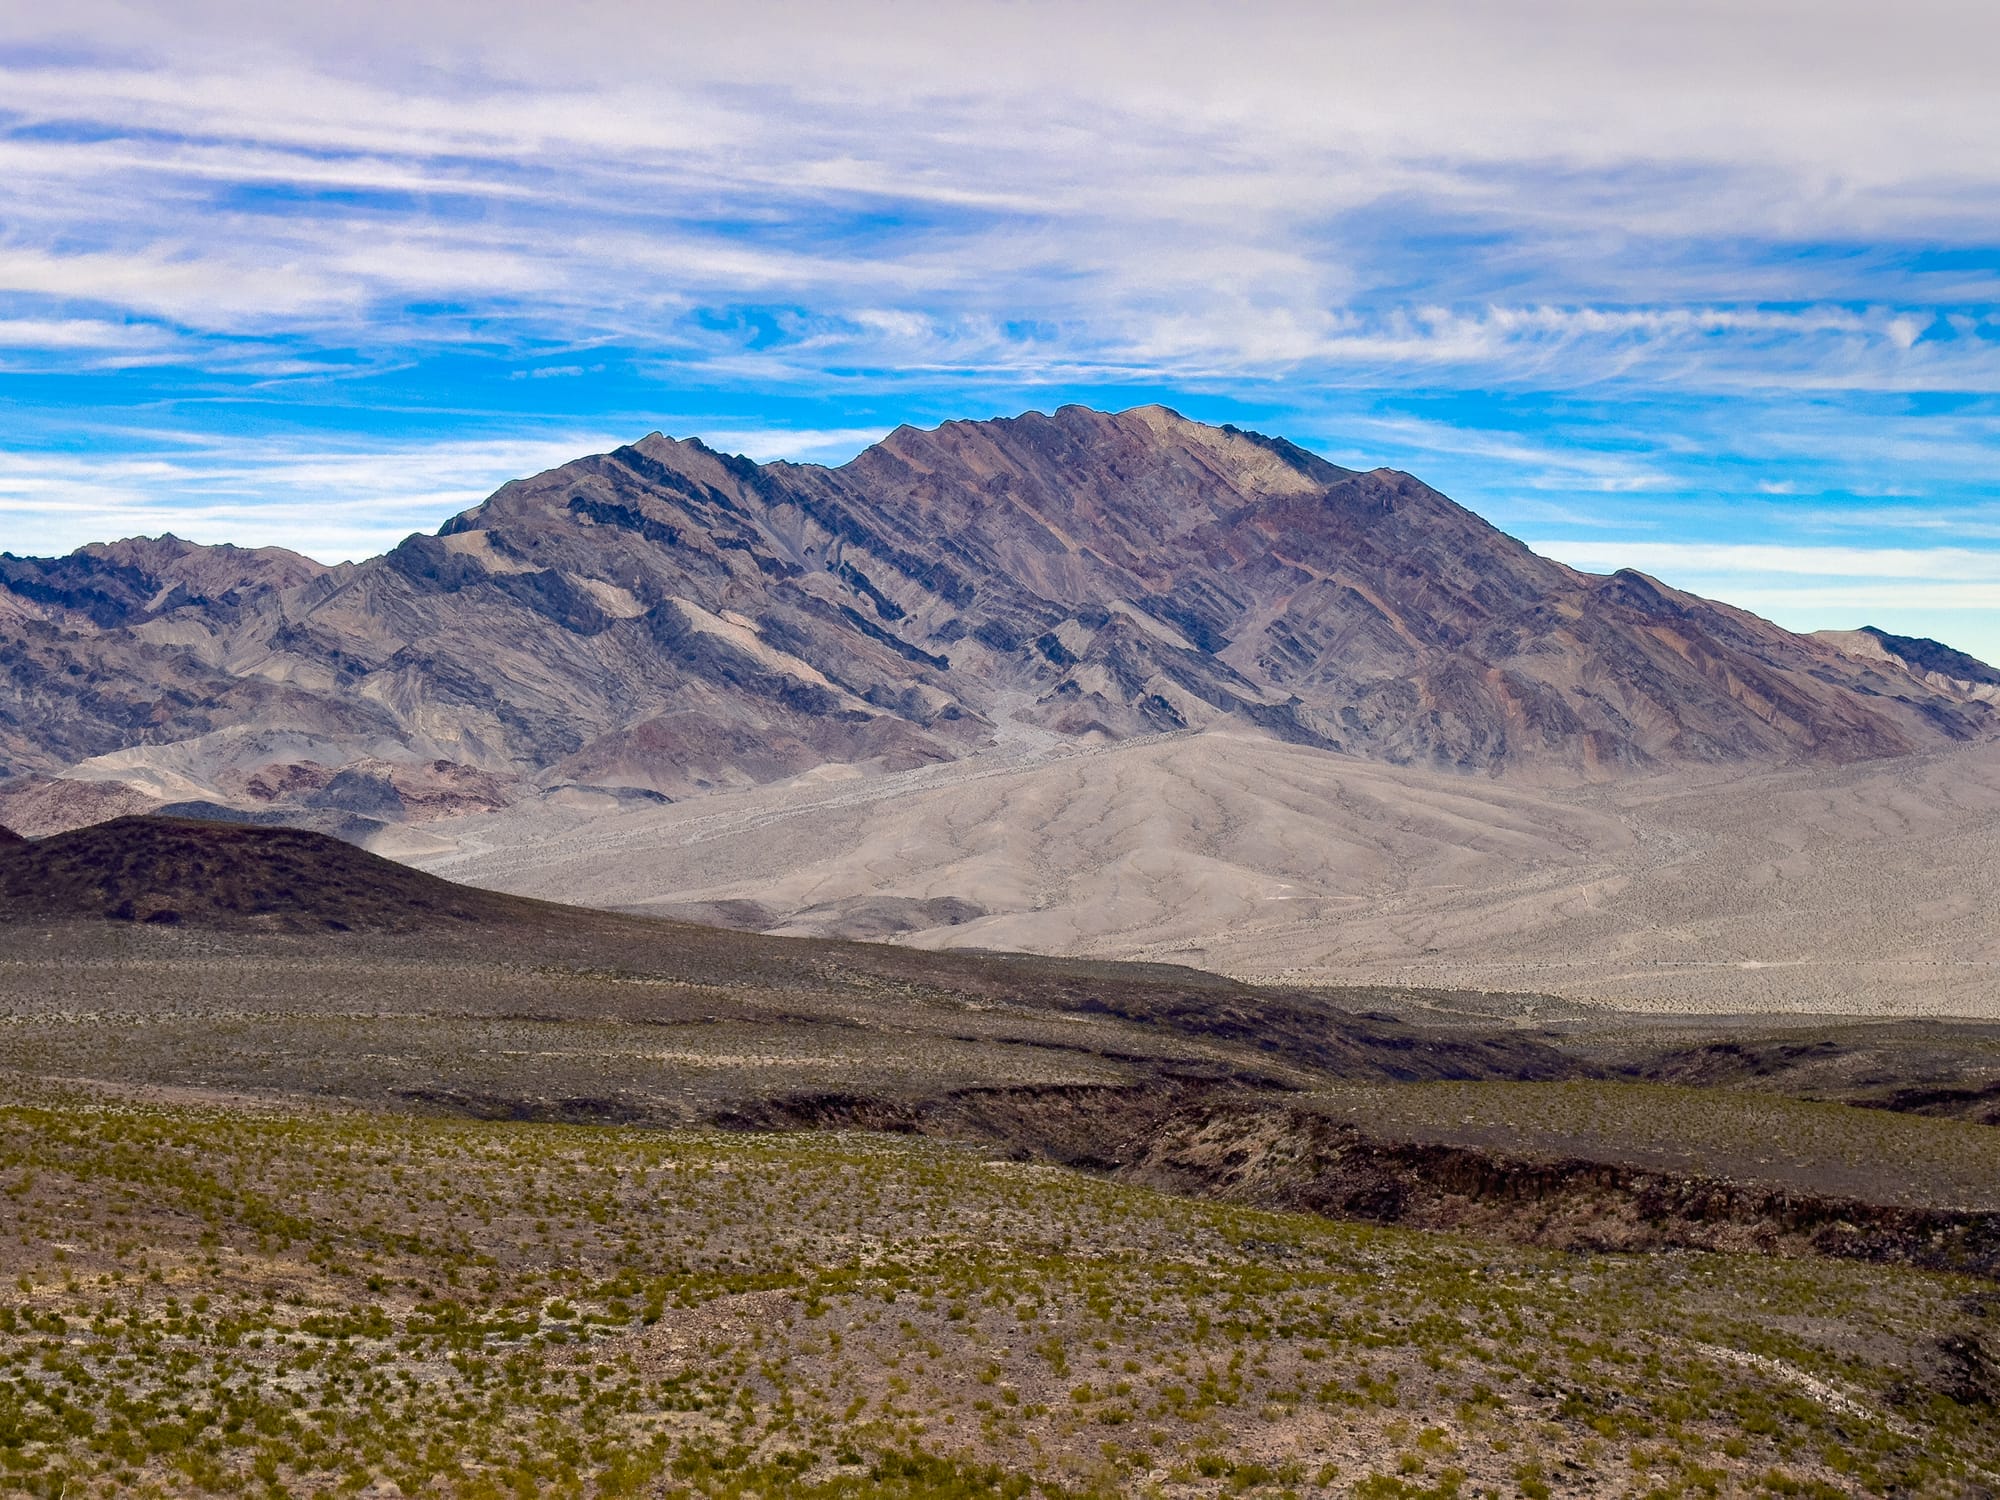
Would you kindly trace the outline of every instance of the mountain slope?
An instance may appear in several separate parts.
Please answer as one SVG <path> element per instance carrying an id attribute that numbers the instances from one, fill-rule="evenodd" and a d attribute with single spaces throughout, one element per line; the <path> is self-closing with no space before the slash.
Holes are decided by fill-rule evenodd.
<path id="1" fill-rule="evenodd" d="M 1674 764 L 1838 763 L 1924 750 L 1985 735 L 1995 716 L 1983 693 L 1889 655 L 1856 654 L 1628 573 L 1593 578 L 1536 555 L 1405 473 L 1340 469 L 1288 443 L 1146 407 L 1114 415 L 1068 406 L 1053 414 L 898 431 L 842 468 L 754 463 L 660 435 L 505 486 L 480 506 L 368 563 L 328 570 L 289 555 L 130 542 L 52 562 L 0 559 L 0 738 L 11 770 L 122 784 L 156 800 L 280 808 L 331 795 L 407 821 L 576 784 L 675 797 L 778 779 L 827 763 L 903 770 L 1021 735 L 1091 742 L 1233 721 L 1306 745 L 1441 769 L 1594 778 Z M 363 801 L 328 786 L 365 762 Z"/>
<path id="2" fill-rule="evenodd" d="M 1927 756 L 1757 772 L 1675 773 L 1556 788 L 1380 764 L 1223 728 L 1009 761 L 992 755 L 882 778 L 811 778 L 684 804 L 605 810 L 532 803 L 447 824 L 397 831 L 402 857 L 453 879 L 527 895 L 801 934 L 886 936 L 907 944 L 1163 960 L 1284 983 L 1392 983 L 1550 994 L 1623 1006 L 1745 1014 L 1776 1011 L 2000 1016 L 2000 741 Z"/>
<path id="3" fill-rule="evenodd" d="M 1931 686 L 1976 699 L 2000 702 L 2000 670 L 1935 640 L 1895 635 L 1872 626 L 1853 631 L 1815 631 L 1814 638 L 1828 642 L 1847 654 L 1860 659 L 1893 662 Z"/>
<path id="4" fill-rule="evenodd" d="M 238 669 L 224 644 L 237 634 L 253 636 L 283 618 L 288 599 L 302 604 L 312 583 L 346 573 L 282 550 L 200 546 L 169 535 L 88 546 L 59 559 L 25 558 L 0 553 L 0 775 L 44 772 L 127 747 L 182 741 L 230 725 L 260 722 L 322 727 L 343 737 L 366 731 L 372 716 L 353 705 Z M 393 736 L 395 726 L 384 718 L 372 727 Z"/>

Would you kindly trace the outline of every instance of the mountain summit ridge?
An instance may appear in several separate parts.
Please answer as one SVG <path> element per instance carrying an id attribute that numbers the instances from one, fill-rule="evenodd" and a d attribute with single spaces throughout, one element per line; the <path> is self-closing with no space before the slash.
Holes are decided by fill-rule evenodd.
<path id="1" fill-rule="evenodd" d="M 366 562 L 329 568 L 275 549 L 202 549 L 174 540 L 115 543 L 52 560 L 0 558 L 0 753 L 10 774 L 123 789 L 144 801 L 270 808 L 300 802 L 387 818 L 448 815 L 475 782 L 479 801 L 575 786 L 674 797 L 784 777 L 826 763 L 896 768 L 958 758 L 1010 733 L 1094 743 L 1231 721 L 1334 752 L 1481 773 L 1594 779 L 1677 765 L 1839 762 L 1923 751 L 1992 731 L 1991 695 L 1895 652 L 1806 637 L 1628 571 L 1599 578 L 1542 557 L 1405 472 L 1347 470 L 1280 438 L 1198 423 L 1157 405 L 1111 414 L 1069 405 L 1052 413 L 898 429 L 842 466 L 755 462 L 662 433 L 504 485 L 482 503 Z"/>

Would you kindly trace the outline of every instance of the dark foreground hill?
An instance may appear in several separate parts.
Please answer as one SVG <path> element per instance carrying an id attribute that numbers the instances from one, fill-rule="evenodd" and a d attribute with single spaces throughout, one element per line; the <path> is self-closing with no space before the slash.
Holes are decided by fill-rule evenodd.
<path id="1" fill-rule="evenodd" d="M 0 922 L 94 919 L 225 929 L 364 931 L 411 931 L 444 926 L 517 924 L 548 908 L 536 903 L 461 886 L 374 856 L 327 835 L 295 829 L 246 827 L 174 818 L 127 816 L 31 842 L 9 835 L 0 841 Z"/>

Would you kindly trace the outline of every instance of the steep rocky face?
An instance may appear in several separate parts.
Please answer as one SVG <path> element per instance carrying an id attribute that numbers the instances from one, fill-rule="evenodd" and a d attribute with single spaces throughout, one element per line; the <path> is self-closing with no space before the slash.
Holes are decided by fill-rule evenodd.
<path id="1" fill-rule="evenodd" d="M 1852 631 L 1816 631 L 1813 638 L 1827 642 L 1854 658 L 1894 663 L 1931 686 L 1947 692 L 1991 702 L 2000 701 L 2000 670 L 1935 640 L 1896 635 L 1871 626 Z"/>
<path id="2" fill-rule="evenodd" d="M 903 593 L 893 565 L 883 589 L 928 632 L 969 634 L 952 661 L 1031 693 L 1041 721 L 1075 734 L 1096 727 L 1118 734 L 1238 714 L 1288 737 L 1372 755 L 1481 770 L 1543 764 L 1583 771 L 1685 761 L 1848 759 L 1894 753 L 1977 731 L 1984 718 L 1948 692 L 1913 691 L 1907 675 L 1863 666 L 1743 613 L 1665 588 L 1632 572 L 1592 579 L 1537 556 L 1407 474 L 1345 472 L 1286 443 L 1185 422 L 1156 407 L 1110 417 L 1073 408 L 1011 422 L 948 424 L 933 434 L 902 430 L 831 477 L 853 495 L 847 514 L 898 517 L 897 547 L 920 545 L 980 589 L 939 622 Z M 864 567 L 850 542 L 840 564 Z"/>
<path id="3" fill-rule="evenodd" d="M 280 548 L 244 549 L 232 545 L 204 546 L 169 535 L 89 545 L 60 559 L 22 558 L 0 552 L 0 588 L 4 588 L 9 618 L 41 618 L 61 623 L 88 623 L 99 628 L 139 625 L 191 607 L 220 618 L 254 607 L 272 596 L 338 570 Z"/>
<path id="4" fill-rule="evenodd" d="M 1328 749 L 1475 771 L 1599 775 L 1680 762 L 1843 760 L 1908 752 L 1987 732 L 1993 707 L 1939 674 L 1805 637 L 1630 573 L 1592 578 L 1537 556 L 1407 474 L 1342 470 L 1281 440 L 1189 422 L 1158 406 L 1109 415 L 1071 406 L 1050 415 L 899 430 L 843 468 L 759 464 L 660 436 L 505 486 L 482 505 L 368 563 L 328 570 L 289 554 L 130 541 L 52 561 L 0 558 L 0 730 L 12 770 L 50 772 L 95 755 L 79 776 L 154 778 L 164 801 L 200 795 L 268 804 L 325 792 L 354 763 L 403 765 L 395 801 L 448 811 L 456 789 L 589 784 L 682 795 L 840 762 L 900 768 L 957 756 L 1025 725 L 1066 737 L 1115 739 L 1233 719 Z"/>
<path id="5" fill-rule="evenodd" d="M 0 553 L 0 776 L 55 770 L 82 759 L 139 745 L 174 742 L 228 725 L 263 720 L 321 723 L 350 733 L 359 723 L 339 705 L 231 670 L 223 644 L 234 631 L 254 631 L 292 591 L 341 572 L 285 550 L 200 546 L 169 535 L 90 545 L 60 559 L 24 558 Z"/>

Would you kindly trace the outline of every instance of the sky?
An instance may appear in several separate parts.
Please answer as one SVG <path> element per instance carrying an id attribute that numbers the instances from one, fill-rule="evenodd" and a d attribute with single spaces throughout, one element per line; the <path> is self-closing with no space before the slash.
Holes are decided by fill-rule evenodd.
<path id="1" fill-rule="evenodd" d="M 0 550 L 42 554 L 131 533 L 288 546 L 326 560 L 375 554 L 521 475 L 660 430 L 754 456 L 841 463 L 900 423 L 1151 402 L 1285 436 L 1348 466 L 1406 468 L 1550 556 L 1598 572 L 1629 565 L 1803 629 L 1873 624 L 2000 659 L 2000 98 L 2000 7 L 1926 0 L 1257 3 L 989 0 L 599 4 L 347 0 L 341 6 L 75 1 L 0 7 Z"/>

